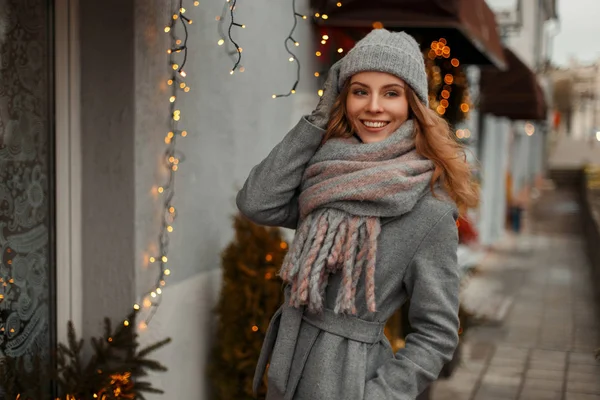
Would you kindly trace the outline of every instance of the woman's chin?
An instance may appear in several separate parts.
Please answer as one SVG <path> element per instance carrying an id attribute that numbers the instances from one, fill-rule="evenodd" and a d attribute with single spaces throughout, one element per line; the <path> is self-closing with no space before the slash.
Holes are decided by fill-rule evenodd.
<path id="1" fill-rule="evenodd" d="M 373 143 L 378 142 L 384 140 L 394 132 L 387 126 L 379 130 L 369 129 L 359 129 L 357 133 L 363 143 Z"/>

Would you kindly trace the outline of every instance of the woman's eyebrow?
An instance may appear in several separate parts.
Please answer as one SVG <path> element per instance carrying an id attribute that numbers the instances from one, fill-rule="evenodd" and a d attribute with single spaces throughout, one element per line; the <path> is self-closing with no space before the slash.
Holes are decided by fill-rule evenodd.
<path id="1" fill-rule="evenodd" d="M 404 87 L 404 85 L 399 83 L 391 83 L 393 84 L 388 84 L 383 86 L 382 89 L 385 89 L 393 87 L 399 87 L 403 89 Z M 352 85 L 357 85 L 362 86 L 366 88 L 370 87 L 369 86 L 363 83 L 358 81 L 355 81 L 350 84 Z"/>

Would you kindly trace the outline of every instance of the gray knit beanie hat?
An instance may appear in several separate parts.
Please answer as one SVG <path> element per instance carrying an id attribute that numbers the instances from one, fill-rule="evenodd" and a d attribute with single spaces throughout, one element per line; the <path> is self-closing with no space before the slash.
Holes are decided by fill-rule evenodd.
<path id="1" fill-rule="evenodd" d="M 418 44 L 414 38 L 404 32 L 393 32 L 383 29 L 375 29 L 368 34 L 355 45 L 342 60 L 338 84 L 341 91 L 346 80 L 358 72 L 376 71 L 389 73 L 403 79 L 415 92 L 423 104 L 428 105 L 428 84 L 423 57 Z"/>

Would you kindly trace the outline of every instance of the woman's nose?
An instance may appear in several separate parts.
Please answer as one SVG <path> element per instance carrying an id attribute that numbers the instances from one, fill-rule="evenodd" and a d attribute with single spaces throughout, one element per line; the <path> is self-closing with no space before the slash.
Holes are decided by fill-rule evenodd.
<path id="1" fill-rule="evenodd" d="M 383 111 L 381 101 L 378 96 L 371 96 L 367 107 L 369 112 L 376 113 L 382 112 Z"/>

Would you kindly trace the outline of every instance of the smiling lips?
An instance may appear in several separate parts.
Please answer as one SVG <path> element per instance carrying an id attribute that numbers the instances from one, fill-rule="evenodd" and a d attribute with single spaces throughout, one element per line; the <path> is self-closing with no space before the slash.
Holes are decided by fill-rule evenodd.
<path id="1" fill-rule="evenodd" d="M 390 121 L 379 121 L 361 120 L 362 124 L 367 128 L 370 130 L 378 130 L 388 125 Z"/>

